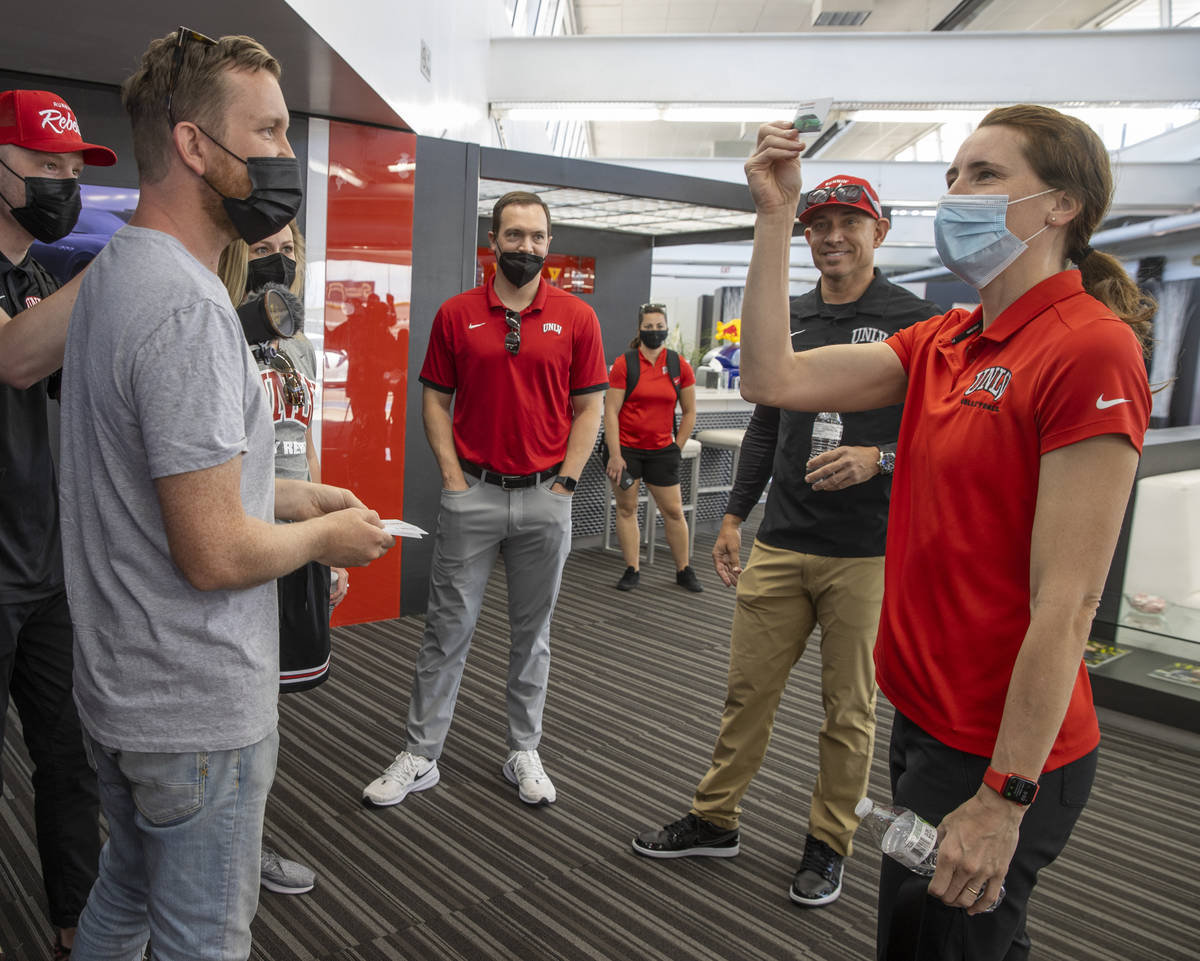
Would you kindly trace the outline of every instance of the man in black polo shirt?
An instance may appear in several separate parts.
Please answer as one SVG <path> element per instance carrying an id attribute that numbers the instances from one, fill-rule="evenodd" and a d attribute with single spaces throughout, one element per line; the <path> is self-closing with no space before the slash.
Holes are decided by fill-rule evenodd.
<path id="1" fill-rule="evenodd" d="M 95 776 L 87 762 L 72 694 L 72 633 L 64 585 L 56 484 L 47 420 L 52 374 L 61 366 L 68 320 L 78 284 L 51 299 L 59 284 L 28 254 L 34 239 L 52 244 L 72 231 L 80 211 L 78 176 L 85 164 L 112 166 L 117 156 L 108 148 L 83 142 L 73 111 L 59 96 L 45 91 L 16 90 L 0 93 L 0 662 L 0 746 L 10 694 L 20 714 L 24 737 L 34 764 L 35 822 L 51 923 L 58 929 L 54 957 L 67 957 L 78 917 L 96 875 L 99 850 L 98 797 Z"/>
<path id="2" fill-rule="evenodd" d="M 873 651 L 881 602 L 888 503 L 902 406 L 841 414 L 843 434 L 837 449 L 812 456 L 815 414 L 756 406 L 741 449 L 738 472 L 713 554 L 717 571 L 726 585 L 737 586 L 726 703 L 711 767 L 698 786 L 690 812 L 678 821 L 637 835 L 633 850 L 648 857 L 733 856 L 739 852 L 739 804 L 766 752 L 778 704 L 792 666 L 802 655 L 813 626 L 821 626 L 821 673 L 825 720 L 819 735 L 820 768 L 812 797 L 804 854 L 789 891 L 792 901 L 804 906 L 828 905 L 840 895 L 843 861 L 858 823 L 853 806 L 865 794 L 874 742 L 875 694 Z M 815 290 L 790 301 L 793 348 L 882 340 L 894 332 L 939 313 L 941 309 L 888 282 L 874 268 L 874 252 L 890 229 L 872 186 L 856 177 L 831 177 L 807 195 L 801 218 L 821 280 Z M 774 479 L 747 568 L 740 569 L 740 528 L 773 474 Z"/>

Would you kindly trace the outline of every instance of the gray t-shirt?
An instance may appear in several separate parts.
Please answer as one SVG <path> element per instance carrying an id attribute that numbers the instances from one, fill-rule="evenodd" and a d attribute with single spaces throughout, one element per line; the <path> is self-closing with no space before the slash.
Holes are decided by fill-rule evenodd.
<path id="1" fill-rule="evenodd" d="M 96 740 L 109 747 L 146 753 L 234 749 L 262 740 L 277 724 L 278 650 L 277 600 L 274 581 L 248 590 L 199 591 L 188 583 L 171 558 L 154 479 L 215 467 L 241 455 L 241 501 L 247 514 L 271 523 L 274 514 L 273 429 L 264 387 L 223 284 L 174 238 L 158 231 L 126 226 L 117 233 L 88 270 L 71 320 L 63 369 L 61 507 L 65 570 L 75 636 L 74 694 L 83 725 Z"/>

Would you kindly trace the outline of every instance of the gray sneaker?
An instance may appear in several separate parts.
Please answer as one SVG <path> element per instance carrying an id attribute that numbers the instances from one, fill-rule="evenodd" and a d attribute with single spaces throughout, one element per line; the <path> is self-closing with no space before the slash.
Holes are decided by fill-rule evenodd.
<path id="1" fill-rule="evenodd" d="M 276 852 L 264 846 L 261 851 L 261 883 L 264 888 L 277 893 L 288 894 L 303 894 L 312 890 L 315 882 L 315 872 L 297 862 L 283 858 Z"/>

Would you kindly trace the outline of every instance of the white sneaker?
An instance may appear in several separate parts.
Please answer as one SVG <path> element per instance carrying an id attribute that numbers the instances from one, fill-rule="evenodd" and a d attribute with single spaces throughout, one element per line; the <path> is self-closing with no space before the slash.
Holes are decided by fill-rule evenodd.
<path id="1" fill-rule="evenodd" d="M 404 751 L 397 755 L 395 759 L 378 778 L 366 786 L 363 791 L 363 800 L 375 806 L 387 806 L 399 803 L 410 793 L 425 790 L 436 785 L 440 779 L 440 774 L 435 760 Z"/>
<path id="2" fill-rule="evenodd" d="M 502 769 L 502 773 L 509 782 L 518 786 L 520 799 L 528 805 L 543 805 L 553 803 L 556 799 L 556 793 L 553 783 L 544 770 L 538 754 L 537 750 L 511 751 Z"/>

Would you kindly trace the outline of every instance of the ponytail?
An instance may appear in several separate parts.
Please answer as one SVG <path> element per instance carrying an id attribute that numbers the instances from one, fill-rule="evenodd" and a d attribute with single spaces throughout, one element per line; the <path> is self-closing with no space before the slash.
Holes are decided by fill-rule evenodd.
<path id="1" fill-rule="evenodd" d="M 1130 326 L 1145 352 L 1149 349 L 1151 341 L 1151 320 L 1157 309 L 1156 301 L 1136 285 L 1120 263 L 1113 256 L 1088 248 L 1081 253 L 1078 263 L 1085 291 L 1103 303 L 1120 319 Z"/>

